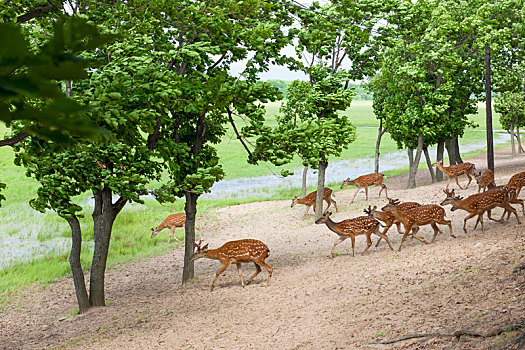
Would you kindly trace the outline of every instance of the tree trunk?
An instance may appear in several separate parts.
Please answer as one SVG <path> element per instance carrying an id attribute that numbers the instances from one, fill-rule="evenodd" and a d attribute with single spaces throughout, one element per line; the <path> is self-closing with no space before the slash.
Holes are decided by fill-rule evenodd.
<path id="1" fill-rule="evenodd" d="M 66 219 L 71 228 L 72 236 L 72 243 L 69 261 L 73 277 L 76 295 L 79 308 L 79 313 L 84 313 L 91 307 L 85 283 L 84 275 L 80 261 L 82 241 L 81 228 L 77 217 L 75 216 Z"/>
<path id="2" fill-rule="evenodd" d="M 512 123 L 510 123 L 509 131 L 511 139 L 511 151 L 512 157 L 515 157 L 516 155 L 516 147 L 514 137 L 514 124 Z"/>
<path id="3" fill-rule="evenodd" d="M 454 149 L 455 153 L 456 164 L 460 164 L 464 162 L 463 161 L 461 157 L 459 144 L 459 140 L 458 136 L 455 136 L 453 141 L 455 145 Z"/>
<path id="4" fill-rule="evenodd" d="M 524 151 L 522 144 L 521 146 L 520 128 L 519 126 L 516 126 L 516 138 L 518 142 L 518 153 L 525 153 L 525 149 Z"/>
<path id="5" fill-rule="evenodd" d="M 105 271 L 112 225 L 114 218 L 112 211 L 112 191 L 105 186 L 103 190 L 94 193 L 95 203 L 95 207 L 92 215 L 94 222 L 94 248 L 90 280 L 90 294 L 89 298 L 91 306 L 105 306 L 104 284 L 105 276 Z"/>
<path id="6" fill-rule="evenodd" d="M 420 160 L 423 147 L 423 143 L 424 141 L 422 132 L 420 132 L 418 136 L 418 146 L 415 157 L 411 165 L 409 173 L 409 178 L 407 186 L 408 189 L 415 188 L 416 186 L 416 178 L 417 170 Z M 409 149 L 410 153 L 409 154 L 409 158 L 411 158 L 413 151 L 410 147 Z"/>
<path id="7" fill-rule="evenodd" d="M 445 140 L 445 148 L 446 148 L 449 160 L 449 164 L 452 165 L 459 164 L 459 163 L 456 157 L 457 153 L 455 149 L 456 145 L 454 138 L 450 138 Z"/>
<path id="8" fill-rule="evenodd" d="M 323 198 L 324 192 L 325 174 L 328 163 L 327 161 L 320 161 L 319 163 L 318 174 L 317 192 L 316 203 L 316 207 L 315 216 L 316 220 L 320 218 L 322 216 L 323 210 Z"/>
<path id="9" fill-rule="evenodd" d="M 384 130 L 382 126 L 384 120 L 380 119 L 380 124 L 378 132 L 378 136 L 376 141 L 375 158 L 375 166 L 374 168 L 376 173 L 380 172 L 379 171 L 379 165 L 380 147 L 381 139 L 383 135 L 386 131 L 386 127 Z"/>
<path id="10" fill-rule="evenodd" d="M 487 148 L 487 167 L 494 172 L 494 156 L 493 135 L 492 118 L 491 95 L 491 90 L 490 53 L 490 46 L 486 44 L 485 49 L 485 75 L 486 109 Z"/>
<path id="11" fill-rule="evenodd" d="M 431 159 L 427 147 L 424 147 L 423 150 L 426 160 L 427 165 L 431 176 L 432 182 L 433 183 L 437 182 L 436 181 L 436 178 L 432 165 Z"/>
<path id="12" fill-rule="evenodd" d="M 66 80 L 65 82 L 66 92 L 65 90 L 66 94 L 67 97 L 71 97 L 71 80 Z"/>
<path id="13" fill-rule="evenodd" d="M 302 197 L 304 197 L 306 196 L 307 182 L 307 178 L 308 166 L 305 166 L 303 170 L 302 185 Z"/>
<path id="14" fill-rule="evenodd" d="M 186 212 L 185 233 L 185 248 L 184 263 L 182 280 L 182 284 L 184 284 L 194 277 L 194 262 L 189 259 L 194 255 L 195 239 L 195 222 L 197 210 L 197 201 L 199 194 L 187 191 L 185 197 L 186 195 L 185 214 Z"/>
<path id="15" fill-rule="evenodd" d="M 444 149 L 444 140 L 440 140 L 437 145 L 437 149 L 436 162 L 443 161 Z M 436 179 L 439 183 L 439 181 L 443 181 L 443 172 L 436 167 Z"/>

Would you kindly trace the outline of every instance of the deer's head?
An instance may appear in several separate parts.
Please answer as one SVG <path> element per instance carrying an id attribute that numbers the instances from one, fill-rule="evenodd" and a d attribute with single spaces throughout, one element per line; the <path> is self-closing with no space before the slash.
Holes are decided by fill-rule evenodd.
<path id="1" fill-rule="evenodd" d="M 432 164 L 433 168 L 434 166 L 443 165 L 443 160 L 439 160 L 441 161 L 438 161 Z"/>
<path id="2" fill-rule="evenodd" d="M 347 179 L 343 181 L 341 186 L 339 187 L 342 189 L 347 186 L 351 185 L 355 185 L 355 180 L 350 180 L 350 178 L 347 178 Z"/>
<path id="3" fill-rule="evenodd" d="M 480 181 L 482 176 L 482 172 L 480 170 L 479 173 L 474 173 L 474 177 L 475 177 L 477 183 L 479 184 Z"/>
<path id="4" fill-rule="evenodd" d="M 441 206 L 448 205 L 448 204 L 452 205 L 451 211 L 454 211 L 458 209 L 456 205 L 456 202 L 459 200 L 463 199 L 463 197 L 457 196 L 455 196 L 455 190 L 448 190 L 446 189 L 442 191 L 446 194 L 447 197 L 440 203 Z"/>
<path id="5" fill-rule="evenodd" d="M 202 247 L 201 246 L 201 239 L 199 242 L 194 244 L 196 249 L 193 256 L 190 259 L 190 261 L 192 261 L 205 257 L 207 252 L 208 252 L 208 244 L 207 244 Z"/>
<path id="6" fill-rule="evenodd" d="M 297 195 L 292 199 L 291 207 L 293 207 L 297 204 L 298 200 L 299 199 Z"/>
<path id="7" fill-rule="evenodd" d="M 388 199 L 389 203 L 385 205 L 382 209 L 384 211 L 393 212 L 396 206 L 400 203 L 399 199 L 389 198 Z"/>
<path id="8" fill-rule="evenodd" d="M 327 223 L 325 222 L 329 221 L 329 218 L 332 213 L 333 212 L 330 211 L 323 213 L 322 217 L 316 220 L 315 223 L 318 224 Z"/>
<path id="9" fill-rule="evenodd" d="M 159 231 L 158 232 L 157 228 L 151 228 L 152 232 L 151 234 L 151 238 L 155 237 L 157 235 Z"/>

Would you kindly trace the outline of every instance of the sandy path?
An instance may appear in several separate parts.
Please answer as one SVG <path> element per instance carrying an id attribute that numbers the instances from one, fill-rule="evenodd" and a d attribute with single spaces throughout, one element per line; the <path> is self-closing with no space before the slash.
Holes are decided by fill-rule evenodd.
<path id="1" fill-rule="evenodd" d="M 488 339 L 455 340 L 447 338 L 417 339 L 386 346 L 367 344 L 375 340 L 422 332 L 449 332 L 464 328 L 484 330 L 525 319 L 525 277 L 512 272 L 517 265 L 525 262 L 525 228 L 512 218 L 504 224 L 487 222 L 485 233 L 473 230 L 474 220 L 469 222 L 467 235 L 462 230 L 464 212 L 447 210 L 447 217 L 452 220 L 456 239 L 450 237 L 446 228 L 433 245 L 425 245 L 415 240 L 407 240 L 401 252 L 392 252 L 385 243 L 363 255 L 365 237 L 357 237 L 356 257 L 351 257 L 351 243 L 348 239 L 337 248 L 340 256 L 328 260 L 327 255 L 338 237 L 324 225 L 314 225 L 312 213 L 306 221 L 301 221 L 304 210 L 302 206 L 291 209 L 289 200 L 247 204 L 215 210 L 208 215 L 203 230 L 212 248 L 232 239 L 255 238 L 264 241 L 272 250 L 267 262 L 275 268 L 272 284 L 265 288 L 267 274 L 264 270 L 252 285 L 241 289 L 236 269 L 231 266 L 219 280 L 212 294 L 208 289 L 220 263 L 204 259 L 196 262 L 197 280 L 184 286 L 180 286 L 183 250 L 178 246 L 173 254 L 130 263 L 108 271 L 106 277 L 106 294 L 109 306 L 58 321 L 76 307 L 72 280 L 68 278 L 43 288 L 35 285 L 21 293 L 0 316 L 0 349 L 70 348 L 111 349 L 263 349 L 352 349 L 356 348 L 399 349 L 439 349 L 504 347 L 506 341 L 518 333 L 512 333 Z M 413 190 L 404 190 L 406 175 L 386 180 L 391 197 L 437 204 L 444 198 L 444 184 L 428 184 Z M 335 193 L 341 212 L 333 214 L 335 222 L 362 214 L 362 209 L 369 204 L 383 206 L 385 198 L 377 199 L 378 188 L 372 188 L 369 203 L 361 193 L 354 204 L 349 204 L 353 189 Z M 503 183 L 514 173 L 525 170 L 525 155 L 511 160 L 508 148 L 497 151 L 497 183 Z M 399 245 L 400 236 L 391 229 L 389 236 L 395 248 Z M 418 184 L 429 183 L 426 171 L 419 173 Z M 477 191 L 476 185 L 458 193 L 464 196 Z M 250 276 L 253 265 L 243 265 L 244 276 Z M 425 227 L 420 231 L 425 238 L 431 237 L 431 228 Z M 480 165 L 486 163 L 482 155 L 470 161 Z"/>

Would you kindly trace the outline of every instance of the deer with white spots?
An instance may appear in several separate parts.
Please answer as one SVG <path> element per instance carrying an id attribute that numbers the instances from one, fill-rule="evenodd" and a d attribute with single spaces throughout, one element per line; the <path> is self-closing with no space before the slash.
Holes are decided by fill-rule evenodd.
<path id="1" fill-rule="evenodd" d="M 509 203 L 512 204 L 518 204 L 522 206 L 522 211 L 525 216 L 525 209 L 524 200 L 520 199 L 517 198 L 517 190 L 506 185 L 493 186 L 492 184 L 489 184 L 488 189 L 490 190 L 501 189 L 508 192 L 509 194 Z M 504 217 L 506 213 L 507 215 L 507 221 L 510 217 L 511 212 L 506 210 L 505 210 L 500 219 L 501 221 Z M 488 211 L 490 214 L 490 209 Z"/>
<path id="2" fill-rule="evenodd" d="M 462 189 L 464 188 L 459 184 L 458 177 L 462 175 L 466 175 L 469 180 L 465 189 L 468 188 L 472 180 L 472 175 L 475 170 L 475 165 L 471 163 L 467 162 L 455 165 L 451 165 L 447 167 L 443 166 L 442 161 L 432 164 L 432 166 L 437 166 L 443 173 L 447 175 L 448 180 L 447 182 L 446 189 L 448 190 L 450 179 L 454 178 L 459 188 Z"/>
<path id="3" fill-rule="evenodd" d="M 516 197 L 518 197 L 520 193 L 522 187 L 525 186 L 525 172 L 521 172 L 512 176 L 509 180 L 507 184 L 508 187 L 516 189 Z"/>
<path id="4" fill-rule="evenodd" d="M 224 272 L 231 264 L 236 264 L 243 289 L 245 286 L 241 269 L 241 263 L 246 263 L 253 262 L 256 268 L 256 272 L 249 279 L 246 284 L 251 283 L 256 276 L 262 271 L 261 267 L 264 267 L 269 273 L 267 285 L 269 285 L 273 270 L 264 260 L 269 256 L 269 249 L 263 242 L 253 239 L 241 239 L 243 240 L 230 241 L 224 244 L 220 247 L 216 249 L 208 249 L 208 243 L 203 247 L 199 246 L 201 242 L 195 244 L 196 249 L 194 255 L 189 259 L 193 261 L 202 258 L 206 258 L 220 261 L 223 266 L 218 270 L 211 286 L 211 291 L 213 291 L 216 282 L 220 274 Z"/>
<path id="5" fill-rule="evenodd" d="M 382 191 L 385 190 L 385 194 L 388 198 L 388 193 L 387 186 L 383 182 L 384 178 L 384 174 L 378 173 L 373 173 L 360 176 L 354 180 L 350 180 L 350 177 L 344 180 L 340 188 L 342 189 L 350 185 L 356 186 L 356 191 L 351 201 L 352 204 L 361 187 L 365 189 L 366 200 L 368 201 L 368 186 L 378 185 L 382 187 L 380 191 L 378 196 L 380 197 Z"/>
<path id="6" fill-rule="evenodd" d="M 306 219 L 310 206 L 313 206 L 314 213 L 316 209 L 316 201 L 317 191 L 314 191 L 302 198 L 298 198 L 296 195 L 292 200 L 291 208 L 298 204 L 303 204 L 307 207 L 304 215 L 303 220 Z M 332 189 L 325 187 L 323 194 L 323 200 L 327 202 L 327 207 L 325 213 L 333 202 L 337 212 L 338 210 L 336 201 L 332 199 L 332 193 L 333 193 Z"/>
<path id="7" fill-rule="evenodd" d="M 332 221 L 330 217 L 331 212 L 327 212 L 322 215 L 322 217 L 315 221 L 316 224 L 320 224 L 324 223 L 329 229 L 339 235 L 339 239 L 335 242 L 331 252 L 330 257 L 334 257 L 334 251 L 337 245 L 348 238 L 350 238 L 352 242 L 352 248 L 353 256 L 355 256 L 355 236 L 365 234 L 367 241 L 367 246 L 362 254 L 366 253 L 369 248 L 372 244 L 370 236 L 373 233 L 385 239 L 392 250 L 394 250 L 387 236 L 380 232 L 380 223 L 375 219 L 368 216 L 362 216 L 338 222 Z"/>
<path id="8" fill-rule="evenodd" d="M 445 210 L 438 205 L 433 204 L 420 206 L 413 209 L 403 211 L 398 209 L 399 202 L 391 199 L 389 199 L 389 203 L 382 208 L 383 211 L 392 212 L 396 219 L 403 223 L 405 230 L 403 237 L 398 250 L 401 251 L 403 244 L 412 228 L 415 228 L 412 233 L 412 237 L 417 239 L 426 244 L 433 243 L 437 235 L 441 231 L 436 224 L 440 224 L 449 226 L 451 237 L 455 237 L 452 230 L 451 220 L 445 220 Z M 419 230 L 419 226 L 430 225 L 434 229 L 434 233 L 431 243 L 417 236 L 416 234 Z"/>
<path id="9" fill-rule="evenodd" d="M 400 227 L 400 221 L 396 219 L 394 215 L 390 212 L 377 210 L 377 206 L 372 207 L 369 205 L 368 209 L 364 209 L 364 211 L 367 215 L 376 219 L 383 222 L 386 226 L 382 233 L 386 235 L 386 233 L 389 229 L 389 228 L 395 224 L 399 234 L 403 234 Z M 404 202 L 397 205 L 398 210 L 409 210 L 421 206 L 421 204 L 416 202 Z M 382 239 L 380 236 L 376 244 L 376 248 Z M 399 199 L 391 199 L 391 201 L 398 203 Z"/>
<path id="10" fill-rule="evenodd" d="M 479 173 L 474 175 L 475 178 L 478 185 L 478 194 L 483 188 L 483 192 L 484 192 L 492 186 L 496 186 L 494 177 L 494 173 L 491 169 L 487 169 L 482 174 L 480 170 Z"/>
<path id="11" fill-rule="evenodd" d="M 511 195 L 505 189 L 496 189 L 472 195 L 464 199 L 459 196 L 455 196 L 454 190 L 450 191 L 444 189 L 444 193 L 448 196 L 442 201 L 441 205 L 451 204 L 452 206 L 451 210 L 454 211 L 460 209 L 467 211 L 469 214 L 464 220 L 464 224 L 463 229 L 466 234 L 466 224 L 467 220 L 477 215 L 478 219 L 475 226 L 476 228 L 478 220 L 481 224 L 482 232 L 484 232 L 483 214 L 488 210 L 488 219 L 499 222 L 502 220 L 496 220 L 491 217 L 490 209 L 497 207 L 501 207 L 513 213 L 514 213 L 519 224 L 521 223 L 515 209 L 509 204 Z"/>
<path id="12" fill-rule="evenodd" d="M 178 239 L 174 235 L 175 228 L 180 227 L 184 227 L 186 218 L 186 213 L 177 213 L 168 216 L 160 225 L 155 228 L 151 228 L 152 232 L 151 234 L 151 238 L 155 237 L 159 232 L 166 228 L 170 228 L 171 232 L 169 236 L 168 245 L 172 239 L 170 238 L 175 238 L 178 242 L 182 242 Z M 196 228 L 199 233 L 199 238 L 203 238 L 200 233 L 200 230 Z"/>

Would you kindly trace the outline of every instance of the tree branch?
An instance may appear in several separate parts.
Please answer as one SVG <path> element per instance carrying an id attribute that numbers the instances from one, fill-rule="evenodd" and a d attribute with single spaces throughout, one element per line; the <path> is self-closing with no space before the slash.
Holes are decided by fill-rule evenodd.
<path id="1" fill-rule="evenodd" d="M 253 158 L 253 156 L 251 152 L 242 138 L 236 126 L 232 117 L 232 110 L 231 112 L 230 108 L 226 107 L 230 123 L 232 126 L 237 136 L 237 138 L 241 143 L 245 149 L 248 153 L 250 158 Z"/>
<path id="2" fill-rule="evenodd" d="M 55 7 L 55 5 L 51 3 L 51 4 L 40 6 L 38 6 L 26 13 L 17 17 L 17 23 L 23 23 L 28 21 L 34 18 L 39 16 Z"/>
<path id="3" fill-rule="evenodd" d="M 5 146 L 12 146 L 29 136 L 29 133 L 25 132 L 22 132 L 8 139 L 2 140 L 0 140 L 0 147 Z"/>

